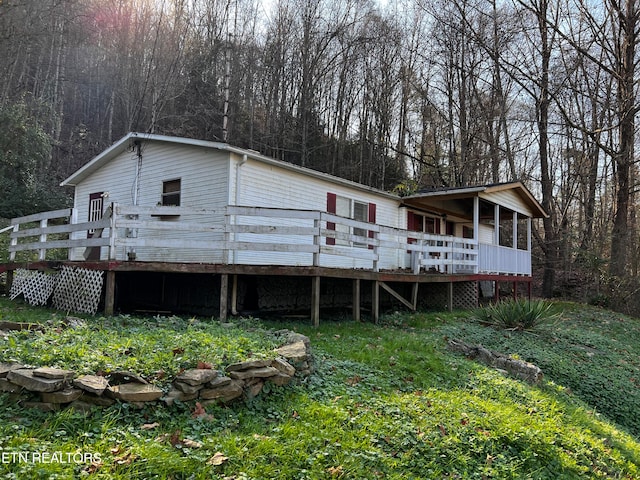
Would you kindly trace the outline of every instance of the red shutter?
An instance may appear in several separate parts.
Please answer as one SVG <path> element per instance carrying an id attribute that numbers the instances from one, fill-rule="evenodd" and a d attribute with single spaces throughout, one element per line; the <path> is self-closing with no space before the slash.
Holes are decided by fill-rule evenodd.
<path id="1" fill-rule="evenodd" d="M 374 203 L 369 203 L 368 208 L 368 219 L 369 223 L 371 223 L 375 224 L 376 222 L 376 204 Z M 369 230 L 368 235 L 369 238 L 374 238 L 374 232 Z M 370 249 L 374 249 L 373 245 L 369 245 L 368 248 Z"/>
<path id="2" fill-rule="evenodd" d="M 434 218 L 435 226 L 435 234 L 441 234 L 441 219 L 437 218 L 435 220 Z"/>
<path id="3" fill-rule="evenodd" d="M 407 214 L 407 230 L 411 231 L 415 231 L 417 230 L 416 225 L 417 221 L 416 223 L 417 218 L 413 211 L 408 211 Z M 416 242 L 416 239 L 414 238 L 409 237 L 407 240 L 408 244 L 412 244 Z M 408 250 L 409 253 L 412 250 Z"/>
<path id="4" fill-rule="evenodd" d="M 336 214 L 337 195 L 334 193 L 327 192 L 327 213 Z M 335 230 L 336 226 L 334 222 L 327 222 L 327 230 Z M 335 238 L 326 238 L 326 245 L 335 245 Z"/>

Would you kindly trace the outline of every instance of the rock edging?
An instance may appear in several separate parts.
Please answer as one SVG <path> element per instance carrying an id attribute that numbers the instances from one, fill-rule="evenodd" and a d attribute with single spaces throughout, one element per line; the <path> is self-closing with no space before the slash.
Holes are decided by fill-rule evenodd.
<path id="1" fill-rule="evenodd" d="M 44 411 L 56 411 L 67 407 L 85 411 L 95 407 L 107 407 L 118 401 L 140 406 L 159 401 L 170 407 L 177 401 L 197 400 L 203 406 L 218 403 L 226 404 L 242 398 L 249 400 L 260 394 L 268 383 L 280 386 L 288 385 L 297 377 L 307 377 L 312 371 L 312 358 L 309 339 L 303 335 L 289 332 L 283 345 L 275 350 L 273 358 L 249 360 L 228 365 L 222 369 L 199 368 L 182 371 L 173 380 L 169 389 L 165 391 L 130 372 L 114 372 L 107 376 L 89 375 L 77 376 L 74 371 L 46 367 L 32 368 L 16 363 L 0 363 L 0 393 L 8 393 L 13 400 L 28 408 L 38 408 Z"/>
<path id="2" fill-rule="evenodd" d="M 460 340 L 453 339 L 448 342 L 449 350 L 463 354 L 467 357 L 506 372 L 513 376 L 533 384 L 540 383 L 543 377 L 543 373 L 540 368 L 533 364 L 496 352 L 488 350 L 481 345 L 470 345 Z"/>

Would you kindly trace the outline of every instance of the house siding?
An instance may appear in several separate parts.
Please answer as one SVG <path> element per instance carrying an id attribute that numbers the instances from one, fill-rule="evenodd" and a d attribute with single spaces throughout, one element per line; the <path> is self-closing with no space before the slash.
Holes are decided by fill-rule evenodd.
<path id="1" fill-rule="evenodd" d="M 230 184 L 234 186 L 233 202 L 237 205 L 304 210 L 327 211 L 327 194 L 331 193 L 364 203 L 376 205 L 376 220 L 378 224 L 397 227 L 400 219 L 400 211 L 397 200 L 362 189 L 353 188 L 299 172 L 249 159 L 239 167 L 240 156 L 234 159 L 236 167 L 232 169 L 239 178 L 233 178 Z M 277 252 L 238 252 L 236 259 L 239 263 L 266 265 L 270 264 L 309 265 L 311 254 L 288 254 Z M 321 266 L 347 268 L 371 268 L 371 261 L 346 258 L 338 255 L 322 254 L 320 260 Z M 381 249 L 380 253 L 379 268 L 397 268 L 400 261 L 397 254 Z M 303 224 L 297 220 L 278 219 L 278 225 L 312 227 L 314 222 L 310 220 Z M 285 239 L 270 235 L 269 242 L 291 242 L 291 236 Z M 297 242 L 311 244 L 314 240 L 309 237 L 300 237 Z M 239 235 L 237 239 L 241 241 L 251 241 L 252 237 Z M 271 218 L 265 224 L 274 224 Z"/>
<path id="2" fill-rule="evenodd" d="M 163 181 L 181 178 L 181 206 L 208 209 L 226 207 L 228 196 L 229 153 L 225 152 L 193 146 L 176 145 L 151 141 L 143 143 L 141 167 L 139 173 L 139 192 L 137 203 L 141 206 L 156 206 L 161 200 Z M 78 221 L 84 221 L 88 214 L 89 194 L 100 191 L 109 192 L 109 196 L 105 201 L 105 206 L 111 202 L 131 206 L 134 202 L 136 167 L 138 160 L 135 152 L 124 152 L 76 186 L 75 203 Z M 220 250 L 215 251 L 137 248 L 136 259 L 147 261 L 179 261 L 183 262 L 200 261 L 204 258 L 212 262 L 222 261 L 222 254 Z M 197 233 L 189 235 L 191 240 L 222 240 L 222 234 Z M 161 236 L 165 239 L 179 238 L 183 235 L 177 233 L 148 231 L 140 235 Z M 206 221 L 218 224 L 225 220 L 221 213 Z M 81 257 L 83 251 L 75 251 L 73 257 Z M 117 252 L 118 258 L 125 258 L 125 252 Z M 182 220 L 195 221 L 185 216 Z M 199 216 L 198 221 L 205 220 Z M 106 252 L 101 254 L 105 258 Z"/>
<path id="3" fill-rule="evenodd" d="M 493 203 L 527 216 L 531 216 L 533 212 L 531 210 L 515 190 L 504 190 L 500 191 L 496 191 L 489 193 L 481 193 L 479 198 L 483 198 Z"/>

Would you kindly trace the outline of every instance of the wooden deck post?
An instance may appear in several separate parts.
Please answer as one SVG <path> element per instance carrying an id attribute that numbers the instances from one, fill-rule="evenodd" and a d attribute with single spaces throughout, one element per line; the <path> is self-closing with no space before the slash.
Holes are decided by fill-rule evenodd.
<path id="1" fill-rule="evenodd" d="M 361 279 L 353 279 L 353 286 L 352 315 L 354 321 L 361 321 L 361 306 L 360 302 L 361 296 Z"/>
<path id="2" fill-rule="evenodd" d="M 115 298 L 115 271 L 110 270 L 106 272 L 105 300 L 104 312 L 106 316 L 111 316 L 114 314 Z"/>
<path id="3" fill-rule="evenodd" d="M 228 274 L 221 274 L 220 279 L 220 301 L 219 320 L 224 323 L 227 319 L 228 311 L 228 291 L 229 281 Z"/>
<path id="4" fill-rule="evenodd" d="M 311 312 L 311 319 L 314 327 L 319 327 L 320 307 L 320 283 L 321 277 L 317 276 L 312 277 Z"/>
<path id="5" fill-rule="evenodd" d="M 372 294 L 372 316 L 373 322 L 377 324 L 379 321 L 380 308 L 379 301 L 380 286 L 379 283 L 381 282 L 377 281 L 373 281 Z"/>

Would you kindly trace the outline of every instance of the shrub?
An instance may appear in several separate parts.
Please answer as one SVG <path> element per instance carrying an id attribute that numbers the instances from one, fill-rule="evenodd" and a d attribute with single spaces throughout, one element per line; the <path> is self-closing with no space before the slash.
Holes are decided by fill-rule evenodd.
<path id="1" fill-rule="evenodd" d="M 490 305 L 477 311 L 476 315 L 481 322 L 496 326 L 500 328 L 515 330 L 533 330 L 559 316 L 552 303 L 539 300 L 509 300 Z"/>

